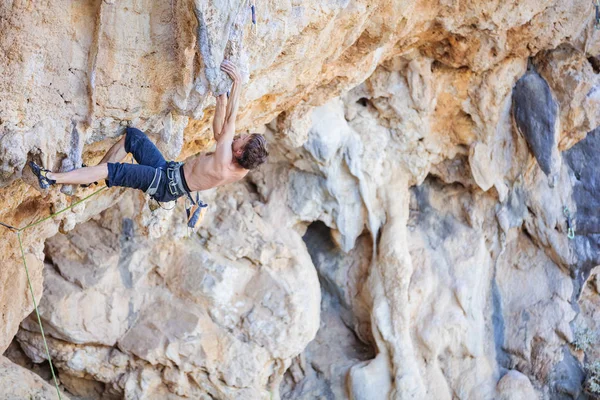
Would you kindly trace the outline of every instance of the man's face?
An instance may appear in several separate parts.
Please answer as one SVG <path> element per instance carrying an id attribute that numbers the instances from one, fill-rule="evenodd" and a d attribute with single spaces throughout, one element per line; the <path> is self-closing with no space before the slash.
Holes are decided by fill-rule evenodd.
<path id="1" fill-rule="evenodd" d="M 240 158 L 246 145 L 250 139 L 250 135 L 244 134 L 246 135 L 240 135 L 235 138 L 234 139 L 232 145 L 232 150 L 235 156 Z"/>

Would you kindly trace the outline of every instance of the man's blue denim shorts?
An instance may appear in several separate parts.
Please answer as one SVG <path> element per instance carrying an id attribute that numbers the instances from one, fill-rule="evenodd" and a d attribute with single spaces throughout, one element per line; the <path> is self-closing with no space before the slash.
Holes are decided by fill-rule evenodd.
<path id="1" fill-rule="evenodd" d="M 143 132 L 135 128 L 128 127 L 126 131 L 125 148 L 127 152 L 132 154 L 135 160 L 139 164 L 123 163 L 108 163 L 108 178 L 106 182 L 108 187 L 117 186 L 133 188 L 148 192 L 149 187 L 155 187 L 154 183 L 159 182 L 156 192 L 151 196 L 156 200 L 162 202 L 167 202 L 172 201 L 180 197 L 186 193 L 179 193 L 175 195 L 170 191 L 166 171 L 170 164 L 166 161 L 156 146 L 148 138 Z M 190 191 L 181 170 L 182 182 L 186 190 Z"/>

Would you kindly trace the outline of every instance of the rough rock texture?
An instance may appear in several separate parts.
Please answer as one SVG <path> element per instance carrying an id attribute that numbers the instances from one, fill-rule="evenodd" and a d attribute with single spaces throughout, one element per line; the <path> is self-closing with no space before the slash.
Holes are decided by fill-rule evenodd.
<path id="1" fill-rule="evenodd" d="M 236 60 L 246 81 L 238 129 L 265 132 L 270 143 L 270 161 L 242 182 L 202 194 L 212 207 L 198 233 L 185 232 L 181 209 L 150 211 L 142 194 L 113 188 L 59 216 L 25 231 L 24 246 L 42 316 L 62 386 L 78 398 L 177 399 L 185 398 L 516 399 L 586 399 L 586 365 L 598 359 L 597 346 L 583 346 L 580 332 L 598 333 L 598 248 L 598 127 L 600 119 L 599 31 L 593 29 L 593 9 L 590 1 L 459 2 L 374 0 L 259 2 L 257 27 L 252 27 L 246 1 L 98 1 L 86 2 L 4 2 L 0 6 L 0 131 L 0 221 L 21 227 L 61 209 L 95 190 L 68 188 L 74 199 L 55 189 L 40 194 L 24 165 L 29 158 L 61 170 L 95 163 L 129 123 L 146 131 L 170 159 L 209 149 L 213 96 L 227 90 L 228 80 L 217 68 L 224 56 Z M 45 355 L 36 325 L 14 234 L 2 227 L 0 254 L 0 349 L 4 351 L 15 338 L 23 352 L 6 352 L 16 364 L 44 363 Z M 535 82 L 545 95 L 532 100 L 527 65 L 536 70 Z M 567 207 L 577 236 L 567 239 Z"/>
<path id="2" fill-rule="evenodd" d="M 600 230 L 600 183 L 598 173 L 594 167 L 600 162 L 600 128 L 589 133 L 587 137 L 565 153 L 565 160 L 570 169 L 570 174 L 573 184 L 573 199 L 578 209 L 574 216 L 576 228 L 578 234 L 575 241 L 578 264 L 582 267 L 584 272 L 583 279 L 590 268 L 600 264 L 600 250 L 599 246 Z"/>
<path id="3" fill-rule="evenodd" d="M 295 360 L 286 374 L 284 384 L 284 399 L 347 398 L 345 381 L 347 373 L 353 365 L 366 361 L 374 357 L 373 341 L 369 317 L 369 305 L 361 295 L 366 293 L 363 289 L 368 274 L 369 256 L 372 251 L 372 244 L 369 235 L 360 236 L 354 249 L 346 255 L 337 247 L 331 236 L 330 230 L 320 221 L 310 225 L 304 237 L 313 262 L 319 274 L 322 290 L 321 326 L 316 337 L 309 345 L 304 353 Z"/>
<path id="4" fill-rule="evenodd" d="M 53 400 L 59 398 L 54 386 L 45 382 L 42 378 L 26 369 L 15 364 L 5 357 L 0 356 L 0 380 L 2 383 L 2 390 L 0 393 L 0 399 L 5 400 L 27 399 L 32 400 Z M 68 400 L 70 397 L 61 392 L 62 399 Z"/>
<path id="5" fill-rule="evenodd" d="M 169 213 L 171 230 L 165 234 L 172 239 L 147 240 L 140 232 L 141 219 L 133 220 L 137 210 L 145 205 L 132 194 L 94 220 L 80 225 L 66 235 L 60 234 L 46 241 L 45 298 L 40 309 L 48 334 L 57 339 L 51 342 L 51 352 L 69 391 L 78 395 L 78 385 L 70 386 L 71 378 L 90 379 L 106 384 L 106 390 L 98 395 L 124 394 L 128 399 L 143 395 L 157 398 L 173 395 L 196 398 L 270 398 L 269 392 L 277 393 L 280 379 L 288 360 L 300 353 L 314 336 L 318 325 L 319 290 L 316 276 L 298 233 L 280 231 L 261 218 L 262 210 L 254 210 L 248 200 L 255 196 L 242 185 L 233 185 L 209 201 L 214 205 L 211 219 L 222 222 L 188 238 L 182 226 L 183 211 Z M 44 356 L 35 319 L 25 321 L 17 338 L 29 356 L 38 363 Z M 241 225 L 247 225 L 243 230 L 227 228 Z M 304 283 L 299 289 L 295 284 L 298 280 Z"/>

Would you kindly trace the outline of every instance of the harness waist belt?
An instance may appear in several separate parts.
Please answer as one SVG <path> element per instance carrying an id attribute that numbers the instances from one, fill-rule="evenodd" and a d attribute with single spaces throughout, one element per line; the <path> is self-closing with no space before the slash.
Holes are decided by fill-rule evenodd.
<path id="1" fill-rule="evenodd" d="M 180 168 L 179 170 L 181 178 L 181 182 L 183 186 L 183 188 L 186 192 L 190 193 L 192 192 L 188 185 L 185 177 L 184 168 L 184 164 L 182 163 Z"/>
<path id="2" fill-rule="evenodd" d="M 172 195 L 178 196 L 190 193 L 189 188 L 187 186 L 183 172 L 183 163 L 173 162 L 169 162 L 168 165 L 167 170 L 168 188 Z"/>

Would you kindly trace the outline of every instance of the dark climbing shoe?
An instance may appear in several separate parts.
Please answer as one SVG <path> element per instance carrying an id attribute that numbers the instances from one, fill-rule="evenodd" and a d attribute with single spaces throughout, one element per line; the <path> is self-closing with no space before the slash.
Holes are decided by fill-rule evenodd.
<path id="1" fill-rule="evenodd" d="M 51 179 L 47 177 L 47 173 L 52 171 L 42 168 L 30 160 L 29 165 L 32 171 L 37 178 L 41 189 L 48 189 L 52 185 L 56 183 L 56 181 Z"/>

